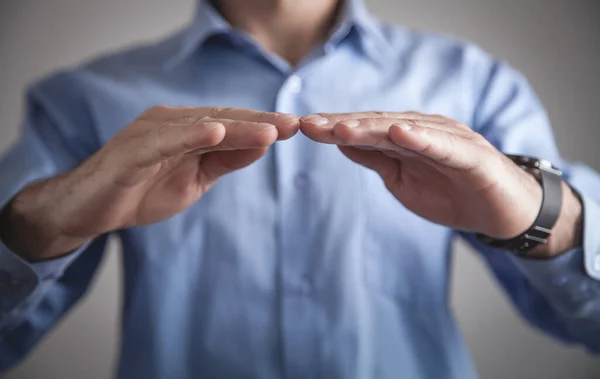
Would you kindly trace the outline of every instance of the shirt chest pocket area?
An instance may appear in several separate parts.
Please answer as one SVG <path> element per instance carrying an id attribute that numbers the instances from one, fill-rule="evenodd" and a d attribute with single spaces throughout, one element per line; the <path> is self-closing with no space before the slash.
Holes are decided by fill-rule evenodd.
<path id="1" fill-rule="evenodd" d="M 364 223 L 361 253 L 363 281 L 368 290 L 377 292 L 399 303 L 411 303 L 426 304 L 439 301 L 445 301 L 447 290 L 448 255 L 452 232 L 447 228 L 430 222 L 416 215 L 403 206 L 386 188 L 379 176 L 373 172 L 365 170 L 362 177 L 363 189 L 363 216 Z"/>

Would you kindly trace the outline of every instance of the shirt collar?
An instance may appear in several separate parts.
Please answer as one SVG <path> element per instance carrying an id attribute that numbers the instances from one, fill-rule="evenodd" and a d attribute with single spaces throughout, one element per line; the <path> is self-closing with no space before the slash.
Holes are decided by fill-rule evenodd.
<path id="1" fill-rule="evenodd" d="M 325 46 L 332 47 L 336 45 L 353 32 L 357 33 L 364 52 L 371 58 L 380 62 L 390 50 L 390 45 L 382 31 L 378 22 L 369 12 L 362 0 L 343 0 L 344 4 L 340 21 Z M 206 42 L 209 37 L 219 34 L 225 34 L 233 30 L 232 26 L 226 21 L 214 7 L 209 0 L 198 0 L 195 17 L 192 23 L 183 33 L 180 44 L 173 56 L 166 61 L 165 68 L 169 70 L 175 67 L 189 57 Z"/>

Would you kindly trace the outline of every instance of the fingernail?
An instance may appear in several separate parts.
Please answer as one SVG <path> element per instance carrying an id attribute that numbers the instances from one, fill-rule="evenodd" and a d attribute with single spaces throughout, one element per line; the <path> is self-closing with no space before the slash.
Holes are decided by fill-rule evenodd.
<path id="1" fill-rule="evenodd" d="M 302 121 L 309 123 L 314 124 L 318 126 L 323 126 L 329 123 L 328 119 L 324 117 L 316 115 L 312 115 L 301 119 L 304 120 Z"/>
<path id="2" fill-rule="evenodd" d="M 355 128 L 359 126 L 360 125 L 360 121 L 356 120 L 346 120 L 340 123 L 344 125 L 345 125 L 350 128 Z"/>
<path id="3" fill-rule="evenodd" d="M 283 123 L 287 123 L 298 122 L 299 118 L 299 117 L 294 115 L 288 114 L 283 114 L 283 113 L 278 115 L 278 121 L 279 121 Z"/>
<path id="4" fill-rule="evenodd" d="M 399 124 L 394 124 L 399 127 L 403 130 L 405 131 L 409 131 L 413 128 L 411 124 L 405 123 L 397 123 Z"/>

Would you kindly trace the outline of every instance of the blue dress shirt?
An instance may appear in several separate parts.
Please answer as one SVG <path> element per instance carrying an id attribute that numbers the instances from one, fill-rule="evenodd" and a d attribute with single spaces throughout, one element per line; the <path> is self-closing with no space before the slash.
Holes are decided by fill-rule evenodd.
<path id="1" fill-rule="evenodd" d="M 477 376 L 449 306 L 450 240 L 459 233 L 476 247 L 521 314 L 532 324 L 562 340 L 600 352 L 600 177 L 587 167 L 562 161 L 559 155 L 545 111 L 525 79 L 506 64 L 495 60 L 473 45 L 442 36 L 385 25 L 372 18 L 359 0 L 349 0 L 332 37 L 295 67 L 261 48 L 246 33 L 231 28 L 209 4 L 200 4 L 194 22 L 183 31 L 159 43 L 111 55 L 50 76 L 29 88 L 22 138 L 0 161 L 0 207 L 30 182 L 53 176 L 77 166 L 141 113 L 152 105 L 227 106 L 293 113 L 414 110 L 442 114 L 471 126 L 504 152 L 532 155 L 552 161 L 566 172 L 565 179 L 582 194 L 584 206 L 584 246 L 549 261 L 525 260 L 478 244 L 471 235 L 434 224 L 411 213 L 388 192 L 377 174 L 346 159 L 335 146 L 314 143 L 300 133 L 290 140 L 276 143 L 260 161 L 224 177 L 193 206 L 171 219 L 151 225 L 118 231 L 123 247 L 125 289 L 120 359 L 116 375 L 120 378 L 442 378 L 465 379 Z M 64 258 L 28 264 L 0 243 L 0 371 L 20 360 L 76 301 L 83 296 L 103 255 L 107 236 L 99 237 Z"/>

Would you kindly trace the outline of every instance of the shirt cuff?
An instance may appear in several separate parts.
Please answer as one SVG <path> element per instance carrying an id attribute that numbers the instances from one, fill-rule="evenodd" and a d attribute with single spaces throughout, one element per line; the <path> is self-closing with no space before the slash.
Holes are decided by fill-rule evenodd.
<path id="1" fill-rule="evenodd" d="M 20 305 L 36 288 L 43 281 L 54 280 L 59 278 L 70 264 L 78 257 L 83 250 L 88 246 L 89 242 L 79 248 L 75 251 L 65 256 L 50 260 L 32 263 L 28 262 L 13 252 L 0 240 L 0 312 L 6 312 Z"/>
<path id="2" fill-rule="evenodd" d="M 581 195 L 583 207 L 583 240 L 584 266 L 586 271 L 589 276 L 597 280 L 600 280 L 600 234 L 597 230 L 600 225 L 600 207 L 594 200 L 587 196 Z"/>

